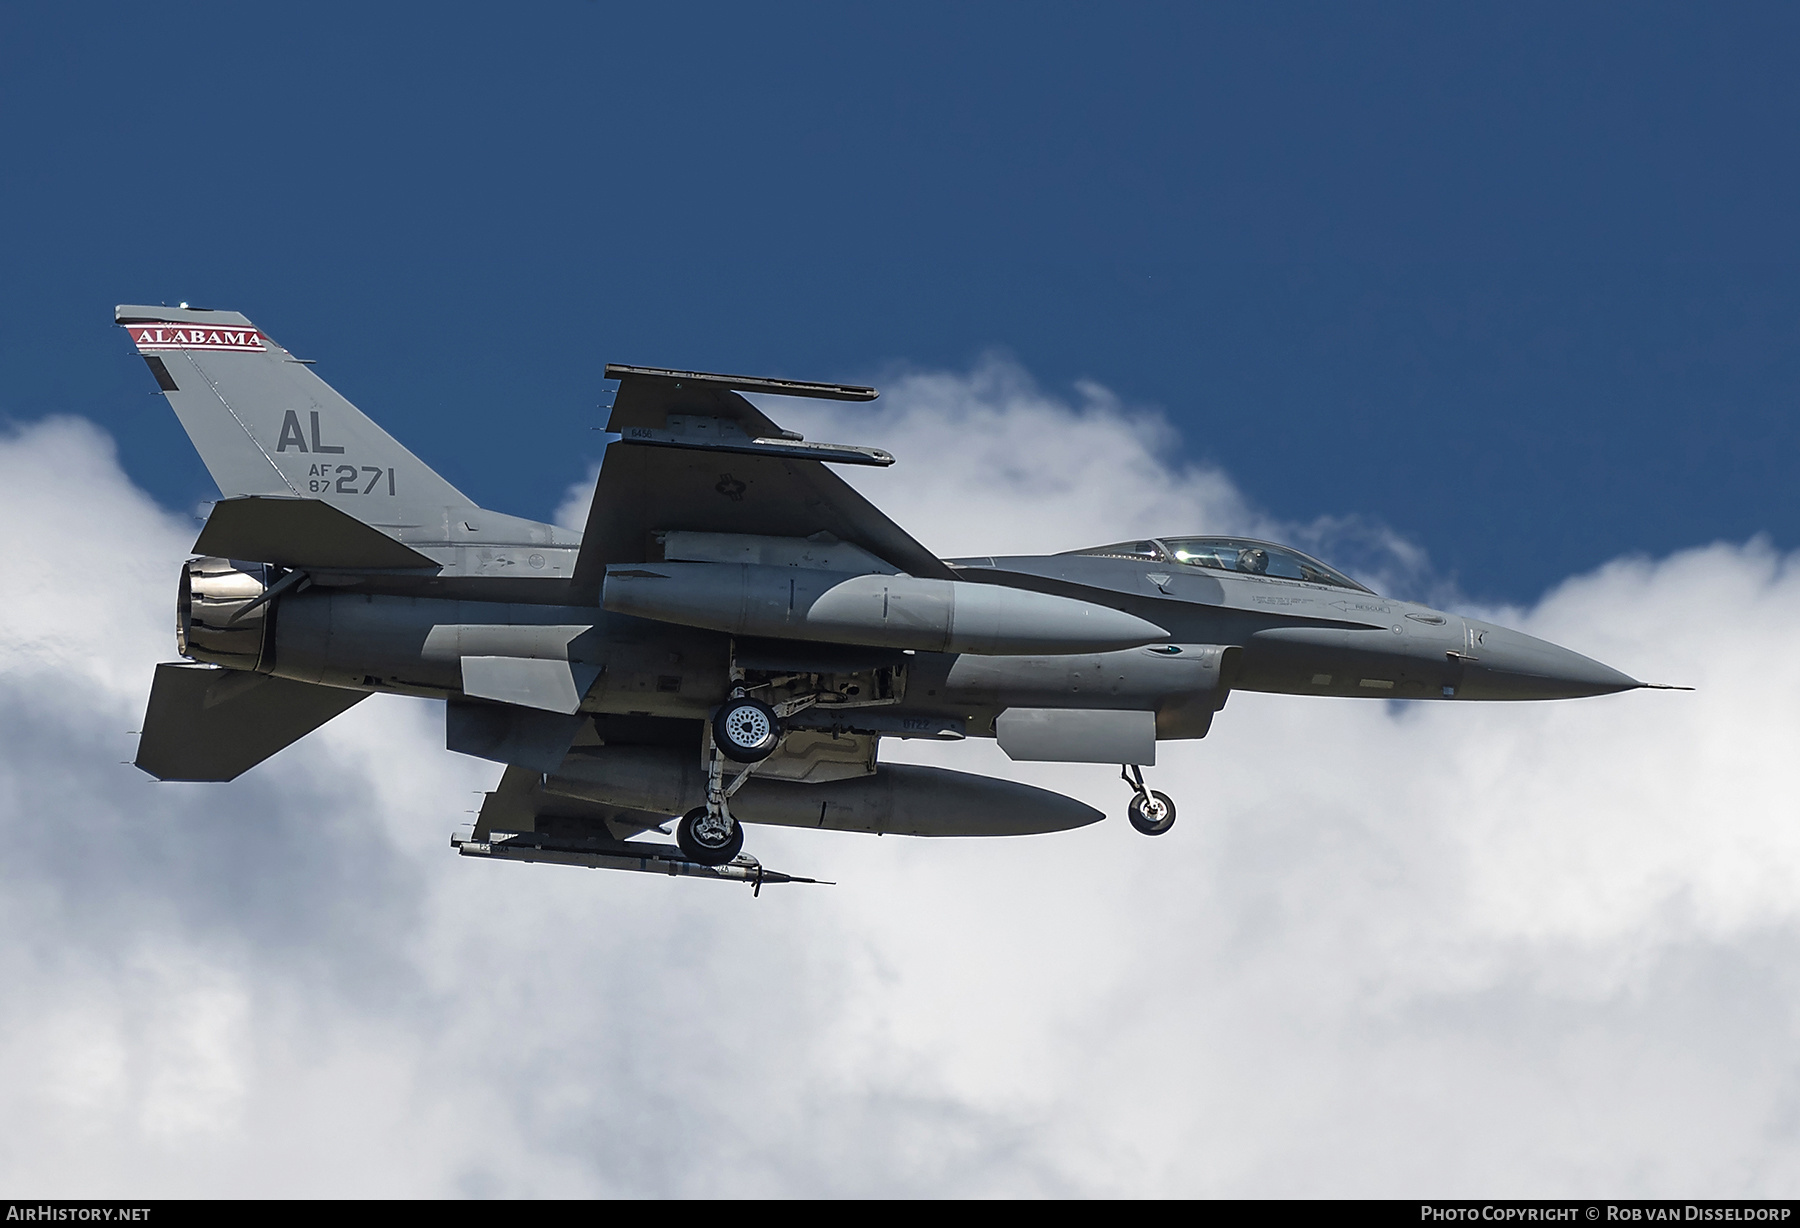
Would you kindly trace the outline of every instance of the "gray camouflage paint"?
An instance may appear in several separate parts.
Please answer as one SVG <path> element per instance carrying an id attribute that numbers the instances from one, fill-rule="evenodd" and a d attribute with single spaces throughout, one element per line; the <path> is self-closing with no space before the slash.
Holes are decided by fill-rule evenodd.
<path id="1" fill-rule="evenodd" d="M 1158 739 L 1203 737 L 1232 690 L 1401 699 L 1549 699 L 1608 694 L 1644 684 L 1570 650 L 1476 620 L 1333 585 L 1190 566 L 1173 560 L 1070 555 L 937 560 L 740 395 L 774 386 L 733 377 L 624 368 L 610 429 L 629 436 L 608 449 L 584 535 L 479 508 L 241 314 L 127 305 L 116 312 L 225 496 L 196 546 L 217 557 L 190 564 L 182 589 L 183 652 L 228 667 L 201 678 L 191 665 L 160 670 L 138 763 L 163 779 L 229 779 L 373 691 L 449 699 L 448 746 L 513 764 L 478 826 L 483 840 L 498 813 L 521 832 L 574 823 L 612 840 L 644 830 L 695 799 L 707 720 L 748 671 L 877 681 L 894 692 L 876 707 L 806 709 L 790 725 L 857 746 L 814 775 L 758 782 L 742 796 L 745 820 L 943 835 L 1058 830 L 1100 817 L 1065 798 L 952 773 L 926 777 L 879 767 L 873 751 L 879 736 L 992 737 L 1004 712 L 1020 712 L 1006 749 L 1020 759 L 1081 758 L 1081 723 L 1055 714 L 1147 713 Z M 929 592 L 943 630 L 891 630 L 889 597 L 909 585 Z M 929 649 L 958 643 L 957 607 L 997 611 L 972 653 Z M 605 783 L 630 765 L 662 764 L 663 794 Z M 795 610 L 796 584 L 762 584 L 789 604 L 751 593 L 746 575 L 804 578 L 811 605 Z M 874 390 L 788 383 L 783 393 L 867 400 Z M 687 441 L 709 420 L 719 446 L 666 446 L 671 419 Z M 1058 621 L 1038 638 L 1059 651 L 1028 651 L 1040 611 Z M 837 609 L 828 632 L 808 628 L 808 609 Z M 229 677 L 280 679 L 280 685 L 220 686 Z M 654 594 L 680 576 L 680 601 Z M 1091 715 L 1087 726 L 1138 729 Z"/>

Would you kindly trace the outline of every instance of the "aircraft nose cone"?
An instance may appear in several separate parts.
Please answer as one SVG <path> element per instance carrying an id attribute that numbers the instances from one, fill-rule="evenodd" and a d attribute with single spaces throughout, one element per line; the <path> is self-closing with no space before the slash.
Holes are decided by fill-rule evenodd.
<path id="1" fill-rule="evenodd" d="M 1510 629 L 1465 619 L 1471 632 L 1464 678 L 1458 690 L 1459 697 L 1473 699 L 1541 699 L 1572 698 L 1608 694 L 1640 687 L 1644 684 L 1608 666 L 1557 645 Z"/>

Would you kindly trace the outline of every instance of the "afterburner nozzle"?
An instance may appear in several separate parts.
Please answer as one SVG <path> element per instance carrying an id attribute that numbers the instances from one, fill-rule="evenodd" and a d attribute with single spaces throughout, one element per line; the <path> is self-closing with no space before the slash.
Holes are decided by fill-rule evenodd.
<path id="1" fill-rule="evenodd" d="M 177 603 L 177 652 L 193 660 L 253 671 L 262 661 L 266 647 L 267 605 L 258 603 L 268 587 L 266 569 L 260 564 L 241 564 L 221 558 L 203 557 L 187 561 L 181 572 Z"/>

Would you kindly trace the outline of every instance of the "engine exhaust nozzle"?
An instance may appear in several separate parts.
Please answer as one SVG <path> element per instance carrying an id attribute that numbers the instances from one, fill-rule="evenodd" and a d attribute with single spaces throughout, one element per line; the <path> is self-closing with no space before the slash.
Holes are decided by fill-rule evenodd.
<path id="1" fill-rule="evenodd" d="M 267 654 L 270 603 L 256 604 L 268 588 L 268 568 L 262 564 L 245 563 L 213 557 L 202 557 L 189 560 L 182 568 L 178 589 L 176 637 L 178 654 L 192 659 L 242 670 L 255 670 L 264 663 Z"/>

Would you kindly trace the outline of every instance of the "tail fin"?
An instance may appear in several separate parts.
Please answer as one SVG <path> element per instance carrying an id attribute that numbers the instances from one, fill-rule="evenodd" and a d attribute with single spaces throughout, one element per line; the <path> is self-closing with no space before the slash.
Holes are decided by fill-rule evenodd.
<path id="1" fill-rule="evenodd" d="M 473 508 L 469 499 L 388 434 L 240 313 L 123 305 L 116 308 L 115 320 L 126 328 L 224 496 L 297 496 L 326 502 L 364 523 L 387 527 L 443 525 L 447 508 Z"/>

